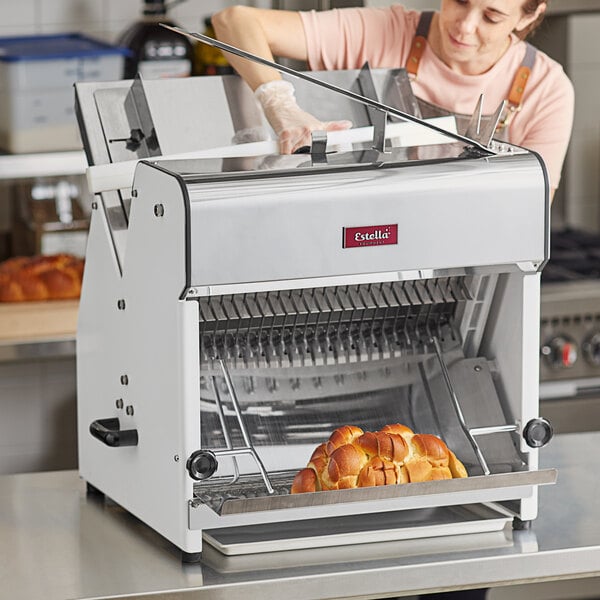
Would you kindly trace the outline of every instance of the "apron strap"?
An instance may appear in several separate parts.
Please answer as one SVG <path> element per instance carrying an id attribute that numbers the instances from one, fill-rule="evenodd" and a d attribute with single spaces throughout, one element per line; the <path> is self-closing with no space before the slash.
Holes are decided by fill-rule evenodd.
<path id="1" fill-rule="evenodd" d="M 419 64 L 427 43 L 427 39 L 432 20 L 434 13 L 433 11 L 426 11 L 421 13 L 417 28 L 406 64 L 406 69 L 408 73 L 414 77 L 417 75 Z"/>
<path id="2" fill-rule="evenodd" d="M 526 41 L 526 52 L 523 60 L 513 80 L 511 88 L 507 99 L 507 103 L 499 121 L 496 131 L 499 131 L 509 126 L 516 114 L 521 110 L 523 97 L 537 54 L 537 49 Z"/>
<path id="3" fill-rule="evenodd" d="M 536 48 L 526 42 L 526 51 L 525 56 L 514 78 L 508 97 L 508 102 L 518 106 L 521 104 L 523 95 L 534 64 L 537 52 Z"/>

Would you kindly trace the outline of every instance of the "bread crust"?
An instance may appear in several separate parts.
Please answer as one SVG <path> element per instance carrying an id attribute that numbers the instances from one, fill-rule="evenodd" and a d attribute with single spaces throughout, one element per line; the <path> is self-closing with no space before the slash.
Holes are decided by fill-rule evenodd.
<path id="1" fill-rule="evenodd" d="M 38 301 L 56 299 L 74 299 L 80 297 L 84 265 L 84 260 L 68 254 L 58 254 L 48 256 L 18 257 L 10 259 L 0 264 L 0 302 L 11 302 Z"/>
<path id="2" fill-rule="evenodd" d="M 467 477 L 468 473 L 462 463 L 439 437 L 429 434 L 416 434 L 403 424 L 390 424 L 375 432 L 365 432 L 358 427 L 346 425 L 335 430 L 327 442 L 320 444 L 313 453 L 306 468 L 299 471 L 294 479 L 291 490 L 291 494 L 319 491 L 336 490 Z"/>

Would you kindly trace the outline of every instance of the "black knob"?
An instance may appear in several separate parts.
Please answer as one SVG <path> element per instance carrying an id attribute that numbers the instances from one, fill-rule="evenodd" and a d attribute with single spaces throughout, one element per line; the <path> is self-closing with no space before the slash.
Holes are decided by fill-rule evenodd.
<path id="1" fill-rule="evenodd" d="M 523 437 L 528 445 L 533 448 L 541 448 L 549 443 L 553 436 L 553 429 L 551 424 L 545 418 L 536 418 L 529 421 L 525 427 L 523 433 Z"/>
<path id="2" fill-rule="evenodd" d="M 565 335 L 557 335 L 545 344 L 541 349 L 541 353 L 545 358 L 550 367 L 559 369 L 572 367 L 578 359 L 578 351 L 576 341 Z"/>
<path id="3" fill-rule="evenodd" d="M 600 332 L 596 332 L 587 337 L 582 346 L 583 351 L 586 359 L 589 363 L 595 366 L 600 366 Z"/>
<path id="4" fill-rule="evenodd" d="M 218 462 L 216 457 L 211 451 L 203 451 L 199 450 L 191 454 L 186 464 L 186 467 L 191 477 L 197 481 L 206 479 L 212 476 L 216 471 L 218 467 Z"/>

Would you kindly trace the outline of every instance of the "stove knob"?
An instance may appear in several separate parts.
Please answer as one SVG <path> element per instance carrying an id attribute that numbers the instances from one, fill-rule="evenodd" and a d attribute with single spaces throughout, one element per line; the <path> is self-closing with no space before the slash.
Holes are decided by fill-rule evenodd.
<path id="1" fill-rule="evenodd" d="M 582 345 L 582 349 L 585 357 L 587 361 L 591 364 L 595 366 L 600 366 L 600 332 L 596 332 L 591 335 L 586 339 Z"/>
<path id="2" fill-rule="evenodd" d="M 571 339 L 566 336 L 561 335 L 554 338 L 541 348 L 541 353 L 546 359 L 549 365 L 554 368 L 569 368 L 573 366 L 577 360 L 578 356 L 578 351 L 577 344 Z"/>

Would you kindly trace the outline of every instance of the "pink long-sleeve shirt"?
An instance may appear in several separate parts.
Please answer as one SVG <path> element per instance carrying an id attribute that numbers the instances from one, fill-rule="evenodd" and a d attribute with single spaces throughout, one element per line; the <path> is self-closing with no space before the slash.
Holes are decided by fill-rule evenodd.
<path id="1" fill-rule="evenodd" d="M 348 8 L 319 12 L 313 11 L 300 13 L 304 27 L 308 51 L 308 64 L 312 70 L 353 69 L 360 68 L 367 60 L 372 68 L 396 68 L 405 66 L 421 13 L 396 5 L 384 8 Z M 539 50 L 523 98 L 521 111 L 515 116 L 508 129 L 508 138 L 511 143 L 536 151 L 542 156 L 548 171 L 551 189 L 558 187 L 561 172 L 571 133 L 574 109 L 574 93 L 572 84 L 559 64 Z M 454 72 L 437 57 L 428 44 L 421 59 L 417 78 L 413 83 L 413 90 L 419 98 L 442 107 L 456 114 L 471 114 L 480 95 L 485 95 L 483 114 L 491 114 L 508 95 L 515 75 L 525 55 L 526 44 L 513 36 L 512 44 L 507 51 L 491 69 L 481 75 L 464 75 Z"/>

